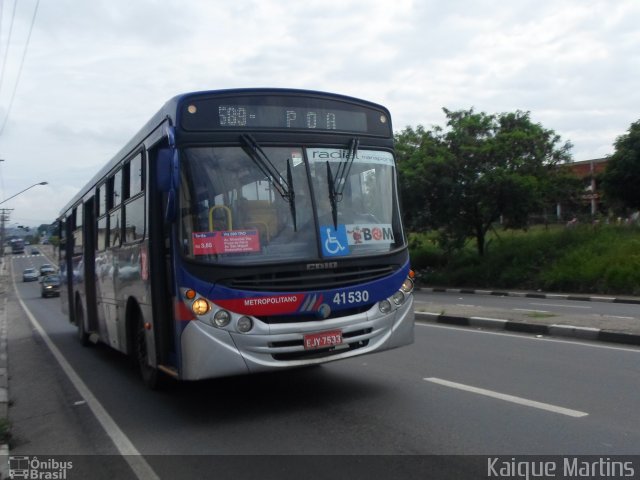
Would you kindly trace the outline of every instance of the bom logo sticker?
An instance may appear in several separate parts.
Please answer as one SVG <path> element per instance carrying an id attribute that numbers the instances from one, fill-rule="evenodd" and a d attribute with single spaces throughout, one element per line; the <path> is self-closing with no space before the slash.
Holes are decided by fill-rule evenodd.
<path id="1" fill-rule="evenodd" d="M 365 225 L 346 225 L 349 245 L 359 245 L 375 243 L 393 243 L 394 241 L 393 230 L 391 225 L 384 225 L 369 224 Z"/>

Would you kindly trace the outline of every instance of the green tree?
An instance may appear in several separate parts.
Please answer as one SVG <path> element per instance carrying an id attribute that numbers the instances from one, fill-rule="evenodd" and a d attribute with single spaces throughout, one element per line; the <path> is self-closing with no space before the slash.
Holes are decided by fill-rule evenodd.
<path id="1" fill-rule="evenodd" d="M 396 136 L 400 181 L 407 225 L 412 229 L 438 228 L 446 245 L 455 248 L 462 246 L 468 237 L 475 237 L 478 253 L 484 255 L 487 231 L 502 217 L 507 227 L 516 228 L 525 226 L 530 213 L 542 209 L 545 193 L 553 190 L 555 172 L 557 163 L 570 160 L 570 142 L 562 144 L 559 135 L 531 121 L 529 111 L 490 115 L 469 110 L 452 111 L 444 109 L 447 120 L 446 129 L 436 127 L 430 132 L 419 126 L 416 130 L 409 127 Z"/>
<path id="2" fill-rule="evenodd" d="M 444 144 L 439 137 L 440 131 L 437 127 L 434 132 L 426 131 L 421 125 L 415 129 L 408 127 L 400 133 L 396 134 L 396 154 L 399 167 L 399 179 L 404 217 L 404 222 L 407 228 L 413 231 L 422 231 L 438 223 L 441 210 L 432 208 L 435 199 L 440 197 L 445 193 L 440 191 L 447 188 L 445 182 L 438 183 L 434 180 L 441 176 L 440 170 L 444 170 L 445 178 L 450 178 L 452 173 L 448 172 L 450 155 Z"/>
<path id="3" fill-rule="evenodd" d="M 629 128 L 627 134 L 618 137 L 614 143 L 615 149 L 614 154 L 610 156 L 602 180 L 602 188 L 607 199 L 611 203 L 622 207 L 635 209 L 640 208 L 640 167 L 640 120 L 632 124 Z"/>

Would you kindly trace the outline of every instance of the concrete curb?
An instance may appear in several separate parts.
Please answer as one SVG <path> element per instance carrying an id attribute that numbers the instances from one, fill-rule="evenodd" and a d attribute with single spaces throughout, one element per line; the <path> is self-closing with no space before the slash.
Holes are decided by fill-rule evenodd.
<path id="1" fill-rule="evenodd" d="M 555 299 L 560 299 L 576 301 L 604 302 L 615 303 L 640 304 L 640 298 L 634 297 L 617 297 L 596 295 L 563 294 L 551 293 L 529 292 L 498 290 L 494 290 L 455 288 L 427 287 L 419 287 L 418 289 L 423 292 L 451 293 L 470 294 L 479 294 L 497 296 L 508 296 L 534 298 Z"/>
<path id="2" fill-rule="evenodd" d="M 417 322 L 434 323 L 467 327 L 488 329 L 560 337 L 566 337 L 586 340 L 633 345 L 640 345 L 640 335 L 594 328 L 568 325 L 548 325 L 482 317 L 471 317 L 423 312 L 415 312 L 415 317 Z"/>

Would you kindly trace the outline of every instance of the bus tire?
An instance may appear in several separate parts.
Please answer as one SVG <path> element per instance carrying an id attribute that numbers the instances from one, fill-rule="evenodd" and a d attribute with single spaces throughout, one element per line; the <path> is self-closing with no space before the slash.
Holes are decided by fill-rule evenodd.
<path id="1" fill-rule="evenodd" d="M 76 313 L 75 315 L 77 327 L 77 336 L 82 346 L 87 347 L 91 345 L 91 343 L 89 340 L 89 335 L 86 331 L 84 322 L 85 320 L 84 311 L 80 301 L 76 301 Z"/>
<path id="2" fill-rule="evenodd" d="M 137 366 L 144 384 L 149 388 L 153 390 L 158 390 L 161 386 L 162 374 L 158 369 L 150 366 L 148 360 L 148 352 L 146 340 L 146 332 L 144 326 L 144 322 L 141 315 L 137 315 L 135 322 L 134 343 L 134 353 Z"/>

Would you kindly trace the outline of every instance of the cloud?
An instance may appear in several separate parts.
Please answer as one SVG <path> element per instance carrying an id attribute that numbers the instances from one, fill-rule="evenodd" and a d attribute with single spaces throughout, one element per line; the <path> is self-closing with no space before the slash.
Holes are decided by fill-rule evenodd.
<path id="1" fill-rule="evenodd" d="M 525 0 L 507 3 L 491 0 L 444 2 L 433 0 L 312 0 L 308 1 L 240 0 L 165 2 L 158 0 L 61 0 L 41 3 L 16 100 L 0 145 L 2 191 L 8 194 L 44 175 L 56 192 L 45 205 L 32 205 L 31 210 L 50 222 L 70 197 L 68 190 L 82 187 L 170 97 L 186 91 L 255 86 L 310 88 L 356 96 L 386 105 L 392 111 L 394 127 L 443 124 L 442 108 L 470 108 L 491 113 L 519 110 L 530 111 L 533 119 L 575 144 L 574 157 L 579 160 L 602 156 L 612 151 L 612 142 L 637 119 L 640 94 L 635 84 L 640 70 L 640 32 L 635 24 L 640 16 L 640 2 L 623 0 L 613 3 L 602 0 Z M 19 3 L 5 82 L 0 94 L 0 115 L 7 104 L 36 0 L 25 0 Z M 9 15 L 5 13 L 1 32 L 7 32 Z"/>

